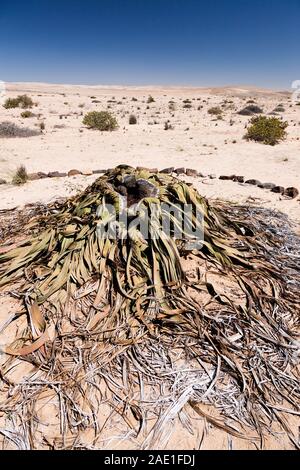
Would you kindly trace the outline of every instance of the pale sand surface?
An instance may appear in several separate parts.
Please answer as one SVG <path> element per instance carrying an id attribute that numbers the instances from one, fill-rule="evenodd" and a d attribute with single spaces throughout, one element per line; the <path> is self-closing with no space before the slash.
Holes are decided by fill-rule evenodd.
<path id="1" fill-rule="evenodd" d="M 9 181 L 18 166 L 23 163 L 29 172 L 67 171 L 73 168 L 82 171 L 104 169 L 123 163 L 161 169 L 171 166 L 193 168 L 206 175 L 213 174 L 217 176 L 235 174 L 287 187 L 292 185 L 300 190 L 300 106 L 291 106 L 290 93 L 279 93 L 247 87 L 215 89 L 140 87 L 87 87 L 22 83 L 8 85 L 8 97 L 26 93 L 39 104 L 31 111 L 41 114 L 40 118 L 21 119 L 19 109 L 7 110 L 0 106 L 0 121 L 11 121 L 31 128 L 43 121 L 46 126 L 45 132 L 37 137 L 10 139 L 0 139 L 0 177 Z M 288 214 L 293 221 L 300 222 L 300 208 L 299 197 L 292 201 L 257 187 L 207 178 L 185 178 L 193 183 L 202 195 L 231 201 L 235 203 L 249 203 L 278 210 Z M 94 181 L 97 175 L 49 179 L 30 182 L 23 186 L 0 185 L 0 209 L 20 207 L 28 203 L 47 202 L 74 194 Z M 279 145 L 274 147 L 243 141 L 246 124 L 250 118 L 237 115 L 236 111 L 244 107 L 248 99 L 252 99 L 268 113 L 281 102 L 286 111 L 280 114 L 289 124 L 287 140 Z M 199 448 L 204 432 L 203 449 L 256 448 L 252 443 L 234 438 L 228 438 L 227 434 L 206 424 L 206 433 L 203 420 L 194 421 L 194 435 L 188 433 L 177 419 L 166 448 Z M 106 110 L 109 104 L 119 123 L 119 129 L 111 133 L 103 133 L 86 129 L 82 124 L 83 114 L 91 110 Z M 265 448 L 289 449 L 293 447 L 281 430 L 274 436 L 266 436 Z M 124 442 L 107 435 L 107 440 L 101 443 L 102 448 L 135 448 L 138 443 L 129 439 Z M 225 100 L 234 102 L 226 104 L 223 121 L 217 121 L 207 112 L 210 107 L 222 105 Z M 2 300 L 0 311 L 1 322 L 15 307 Z M 289 422 L 296 435 L 299 424 L 299 417 L 292 417 Z M 133 126 L 127 124 L 130 113 L 137 115 L 138 124 Z M 192 109 L 183 109 L 183 100 L 189 98 L 192 103 Z M 169 119 L 175 130 L 164 131 L 164 124 Z M 174 112 L 169 111 L 168 104 L 171 99 L 177 104 Z M 44 420 L 50 419 L 52 413 L 44 409 L 43 414 Z M 148 106 L 146 102 L 150 93 L 156 101 Z M 91 96 L 95 96 L 100 103 L 92 103 Z M 15 382 L 21 378 L 16 371 Z M 114 96 L 116 103 L 108 103 Z M 64 127 L 55 129 L 56 124 Z M 132 101 L 132 97 L 136 97 L 138 101 Z"/>
<path id="2" fill-rule="evenodd" d="M 194 168 L 204 174 L 227 175 L 235 174 L 242 175 L 247 179 L 257 179 L 263 182 L 272 182 L 285 187 L 293 186 L 300 187 L 300 106 L 291 105 L 290 93 L 280 93 L 252 88 L 239 88 L 199 89 L 195 88 L 95 87 L 31 84 L 7 84 L 8 96 L 15 96 L 22 93 L 29 94 L 38 105 L 31 110 L 41 118 L 21 119 L 19 109 L 6 110 L 0 106 L 0 122 L 6 120 L 31 128 L 43 121 L 47 128 L 41 136 L 26 138 L 0 139 L 0 176 L 9 182 L 18 165 L 24 164 L 29 172 L 67 171 L 73 168 L 83 171 L 109 168 L 124 163 L 136 166 L 157 167 L 161 169 L 172 166 Z M 243 137 L 249 117 L 240 116 L 235 113 L 245 106 L 248 99 L 252 99 L 268 113 L 282 102 L 286 112 L 278 114 L 289 122 L 288 137 L 286 141 L 274 147 L 245 141 Z M 87 185 L 97 177 L 78 177 L 31 182 L 22 187 L 0 186 L 0 209 L 9 208 L 40 200 L 48 201 L 57 196 L 66 196 Z M 244 202 L 250 197 L 258 198 L 257 203 L 286 212 L 294 219 L 300 220 L 300 205 L 298 200 L 288 201 L 284 198 L 268 191 L 231 182 L 198 179 L 194 181 L 201 193 L 206 196 Z M 109 105 L 119 121 L 119 129 L 111 133 L 103 133 L 87 129 L 83 126 L 81 113 L 96 110 L 105 110 Z M 221 106 L 226 101 L 223 121 L 218 121 L 206 111 L 213 106 Z M 131 112 L 137 116 L 139 124 L 130 126 L 127 121 Z M 164 131 L 164 122 L 169 119 L 175 130 Z M 192 109 L 183 109 L 184 99 L 191 99 Z M 169 101 L 174 101 L 176 110 L 170 113 L 168 106 Z M 148 106 L 146 102 L 150 93 L 156 101 Z M 92 103 L 91 95 L 101 103 Z M 134 96 L 139 101 L 131 101 Z M 65 127 L 55 129 L 56 125 Z M 112 100 L 116 103 L 107 103 Z"/>

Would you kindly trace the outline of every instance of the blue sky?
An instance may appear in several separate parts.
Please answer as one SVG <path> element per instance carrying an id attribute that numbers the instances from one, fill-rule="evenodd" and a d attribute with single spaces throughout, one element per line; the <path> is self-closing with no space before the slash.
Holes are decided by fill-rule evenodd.
<path id="1" fill-rule="evenodd" d="M 94 0 L 0 0 L 0 81 L 42 81 L 56 83 L 93 84 L 161 85 L 191 85 L 195 86 L 241 84 L 289 89 L 293 80 L 300 79 L 300 0 Z"/>

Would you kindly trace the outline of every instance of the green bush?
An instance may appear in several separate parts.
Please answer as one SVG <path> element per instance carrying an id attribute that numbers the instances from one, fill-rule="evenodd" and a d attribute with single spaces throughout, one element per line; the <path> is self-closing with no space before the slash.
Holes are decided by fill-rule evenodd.
<path id="1" fill-rule="evenodd" d="M 22 165 L 18 167 L 14 175 L 12 180 L 12 184 L 16 185 L 20 185 L 25 184 L 28 180 L 28 176 L 27 171 L 24 165 Z"/>
<path id="2" fill-rule="evenodd" d="M 213 107 L 209 109 L 208 112 L 210 115 L 214 115 L 217 116 L 222 114 L 222 111 L 220 107 Z"/>
<path id="3" fill-rule="evenodd" d="M 34 117 L 34 113 L 32 113 L 32 112 L 28 110 L 21 113 L 21 115 L 22 118 L 27 118 Z"/>
<path id="4" fill-rule="evenodd" d="M 137 120 L 136 116 L 132 114 L 132 115 L 129 116 L 129 123 L 130 125 L 134 125 L 137 124 Z"/>
<path id="5" fill-rule="evenodd" d="M 251 124 L 246 135 L 245 134 L 245 139 L 249 140 L 253 140 L 257 142 L 261 142 L 267 145 L 275 145 L 286 138 L 286 133 L 285 129 L 288 127 L 288 123 L 284 122 L 277 118 L 271 117 L 260 116 L 252 118 L 250 122 Z"/>
<path id="6" fill-rule="evenodd" d="M 247 116 L 255 114 L 261 114 L 263 113 L 263 109 L 258 106 L 254 104 L 250 105 L 246 107 L 237 113 L 240 115 Z"/>
<path id="7" fill-rule="evenodd" d="M 106 111 L 96 112 L 98 111 L 94 111 L 86 114 L 83 120 L 83 124 L 90 128 L 95 129 L 102 131 L 111 131 L 117 128 L 118 124 L 116 118 L 110 113 Z"/>
<path id="8" fill-rule="evenodd" d="M 3 106 L 4 106 L 4 108 L 8 109 L 20 107 L 24 109 L 31 108 L 33 105 L 34 104 L 31 98 L 26 95 L 20 95 L 16 98 L 8 98 L 5 102 Z"/>

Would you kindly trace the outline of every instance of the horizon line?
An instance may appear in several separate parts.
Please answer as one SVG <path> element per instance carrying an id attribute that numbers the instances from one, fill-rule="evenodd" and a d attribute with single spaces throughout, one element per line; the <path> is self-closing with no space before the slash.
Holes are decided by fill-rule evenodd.
<path id="1" fill-rule="evenodd" d="M 94 88 L 116 88 L 114 89 L 123 88 L 137 88 L 141 89 L 156 88 L 161 89 L 165 88 L 176 89 L 184 88 L 189 89 L 231 89 L 241 88 L 266 91 L 279 92 L 283 92 L 292 93 L 291 89 L 271 88 L 258 85 L 248 84 L 237 84 L 215 85 L 190 85 L 184 84 L 180 85 L 168 84 L 149 84 L 145 85 L 131 84 L 119 84 L 115 85 L 109 84 L 90 84 L 82 83 L 78 84 L 74 83 L 49 82 L 37 81 L 9 81 L 3 80 L 3 82 L 8 85 L 26 84 L 29 85 L 41 85 L 60 86 L 71 87 Z"/>

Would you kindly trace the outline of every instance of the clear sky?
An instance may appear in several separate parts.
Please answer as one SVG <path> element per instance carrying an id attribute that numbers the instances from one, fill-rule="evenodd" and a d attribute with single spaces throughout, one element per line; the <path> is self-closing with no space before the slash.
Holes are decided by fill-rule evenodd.
<path id="1" fill-rule="evenodd" d="M 209 86 L 242 84 L 289 89 L 293 80 L 300 79 L 300 0 L 49 0 L 0 0 L 0 81 L 37 81 L 80 84 L 177 85 Z"/>

